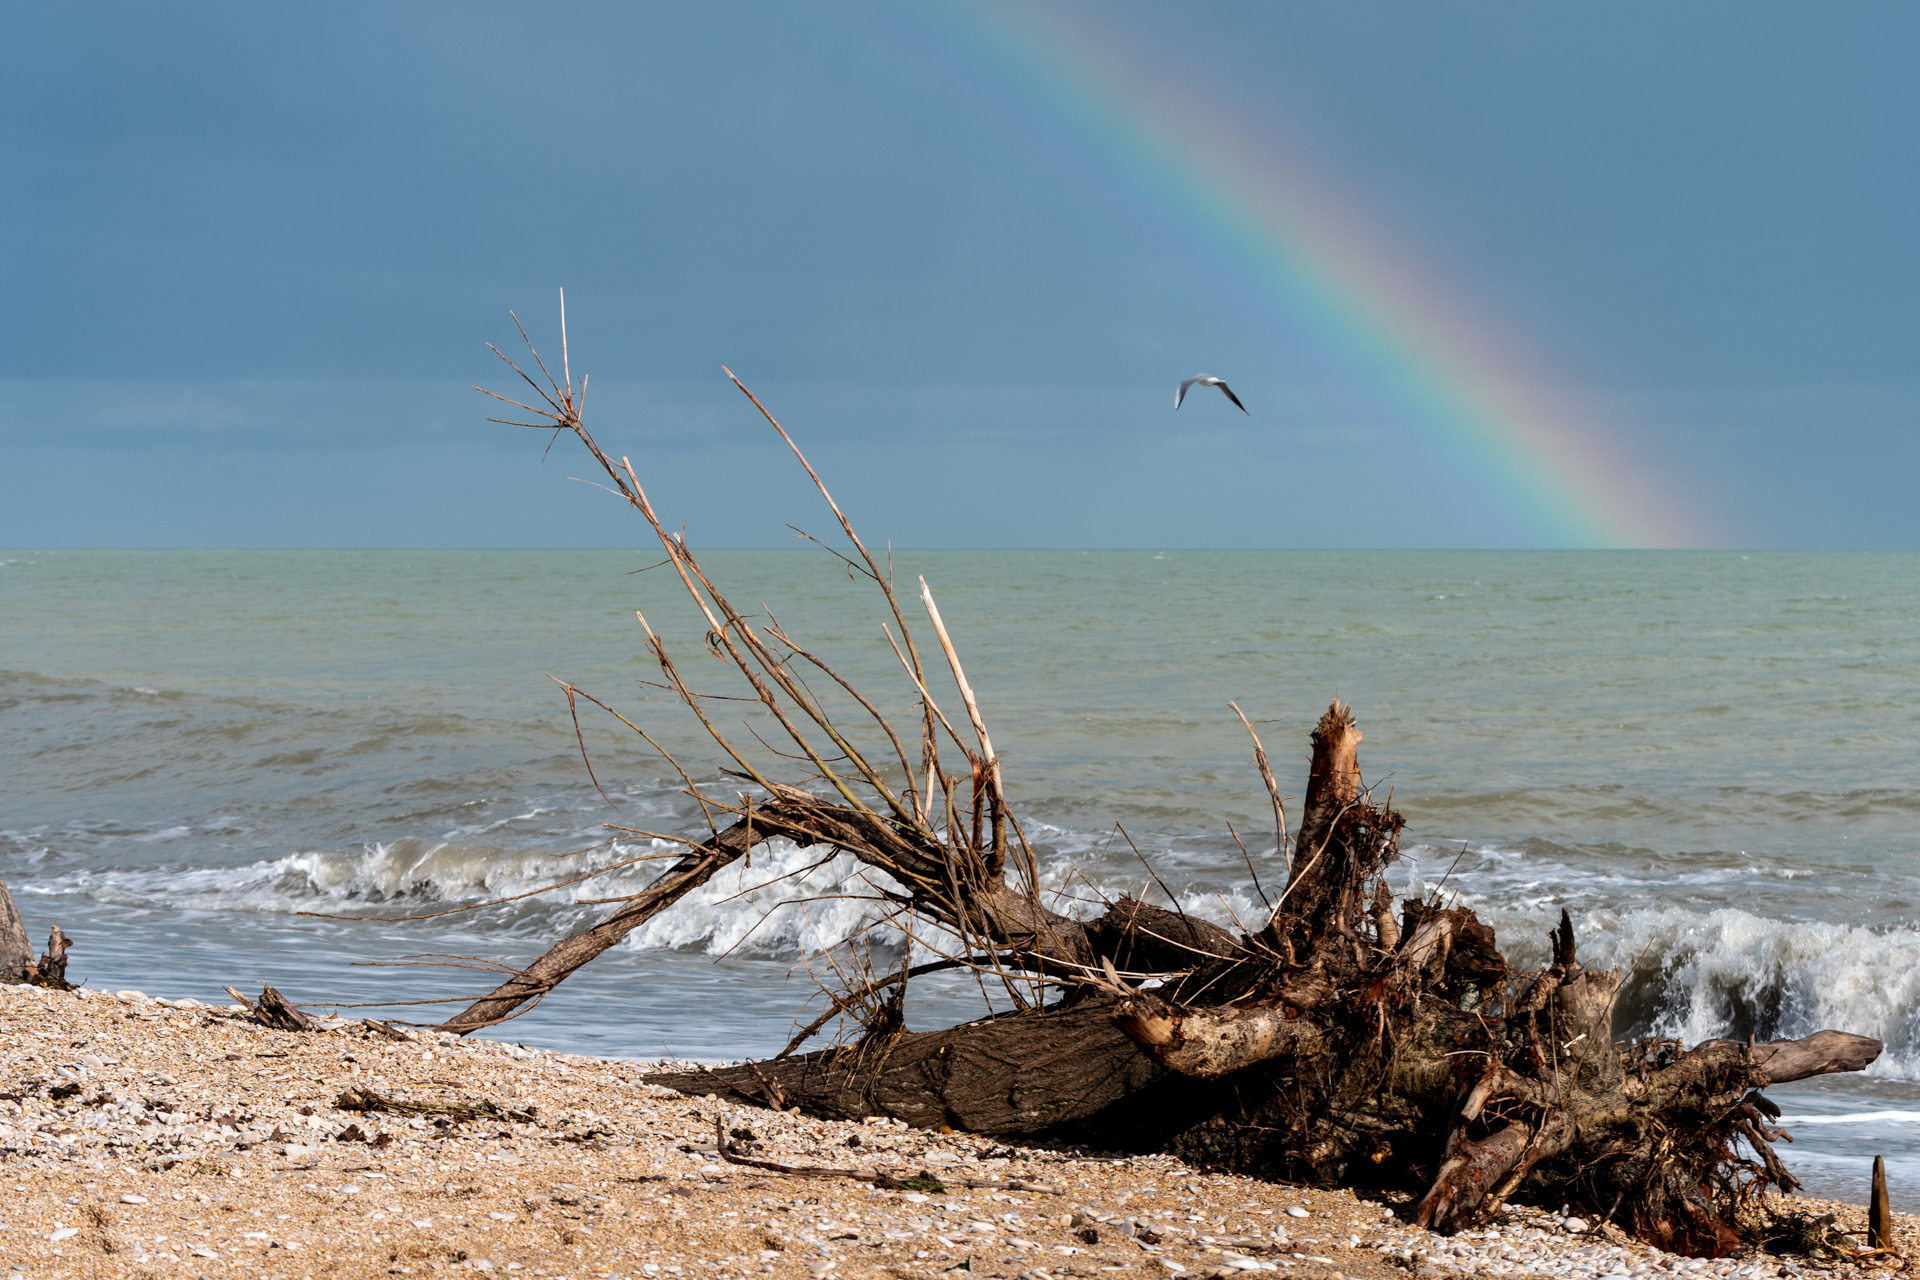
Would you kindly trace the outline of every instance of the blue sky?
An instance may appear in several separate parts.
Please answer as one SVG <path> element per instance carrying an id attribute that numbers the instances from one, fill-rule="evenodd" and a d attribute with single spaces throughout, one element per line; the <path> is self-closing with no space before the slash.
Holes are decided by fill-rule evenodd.
<path id="1" fill-rule="evenodd" d="M 621 545 L 636 532 L 560 450 L 543 464 L 538 437 L 491 426 L 471 383 L 500 381 L 483 343 L 511 338 L 510 306 L 552 345 L 556 286 L 567 287 L 575 369 L 594 375 L 589 418 L 606 443 L 635 456 L 661 507 L 706 545 L 771 545 L 817 512 L 719 365 L 731 365 L 784 417 L 872 536 L 920 546 L 1511 546 L 1542 538 L 1472 474 L 1436 470 L 1407 424 L 1248 316 L 1232 273 L 1159 205 L 1047 122 L 1042 103 L 956 36 L 954 10 L 897 5 L 44 5 L 10 13 L 0 92 L 8 182 L 0 185 L 0 546 Z M 1402 251 L 1459 285 L 1484 323 L 1521 337 L 1627 455 L 1738 546 L 1920 546 L 1920 169 L 1911 162 L 1920 13 L 1898 5 L 1622 4 L 1595 11 L 1523 4 L 1113 4 L 1059 8 L 1156 52 L 1155 87 L 1227 103 L 1236 117 L 1296 139 Z M 1172 414 L 1173 384 L 1202 369 L 1229 378 L 1254 412 L 1244 419 L 1214 396 Z"/>

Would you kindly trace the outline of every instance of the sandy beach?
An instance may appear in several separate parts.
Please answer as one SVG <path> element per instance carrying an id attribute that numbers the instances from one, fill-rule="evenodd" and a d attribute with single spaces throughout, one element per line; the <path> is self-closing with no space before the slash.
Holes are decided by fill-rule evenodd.
<path id="1" fill-rule="evenodd" d="M 67 993 L 0 986 L 0 1042 L 6 1085 L 0 1109 L 0 1277 L 417 1275 L 461 1268 L 534 1277 L 921 1277 L 956 1269 L 993 1277 L 1160 1276 L 1277 1271 L 1322 1278 L 1474 1275 L 1750 1277 L 1858 1269 L 1762 1255 L 1713 1261 L 1677 1258 L 1555 1213 L 1515 1207 L 1491 1227 L 1447 1240 L 1403 1223 L 1396 1207 L 1329 1192 L 1206 1173 L 1169 1158 L 1019 1146 L 886 1122 L 840 1123 L 730 1108 L 648 1084 L 647 1071 L 690 1064 L 602 1060 L 429 1033 L 398 1043 L 355 1023 L 316 1033 L 269 1031 L 230 1007 L 94 991 Z M 722 1162 L 715 1151 L 716 1121 L 755 1159 L 933 1177 L 944 1189 L 885 1189 L 849 1178 L 804 1178 Z M 366 1092 L 424 1105 L 422 1114 L 340 1109 L 343 1095 Z M 1836 1213 L 1843 1230 L 1865 1231 L 1860 1207 L 1799 1200 L 1798 1205 Z M 1900 1216 L 1901 1248 L 1916 1237 L 1914 1220 Z"/>

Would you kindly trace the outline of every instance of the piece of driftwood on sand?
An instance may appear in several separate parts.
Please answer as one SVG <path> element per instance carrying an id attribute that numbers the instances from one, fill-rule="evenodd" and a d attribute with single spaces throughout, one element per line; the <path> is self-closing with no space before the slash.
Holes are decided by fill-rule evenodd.
<path id="1" fill-rule="evenodd" d="M 72 990 L 74 985 L 66 977 L 68 956 L 72 943 L 57 924 L 51 927 L 46 950 L 36 958 L 28 938 L 25 925 L 6 885 L 0 881 L 0 982 L 29 984 L 60 990 Z"/>
<path id="2" fill-rule="evenodd" d="M 925 581 L 917 592 L 924 630 L 785 430 L 735 378 L 805 469 L 842 530 L 847 569 L 867 581 L 913 706 L 897 723 L 771 618 L 738 609 L 682 537 L 661 521 L 630 460 L 605 453 L 584 425 L 563 350 L 563 378 L 523 372 L 525 425 L 576 437 L 613 491 L 648 522 L 706 632 L 706 652 L 725 663 L 781 751 L 724 728 L 644 615 L 638 618 L 665 685 L 705 730 L 738 792 L 720 798 L 674 761 L 710 823 L 666 871 L 593 927 L 563 940 L 441 1025 L 466 1034 L 526 1010 L 570 974 L 756 847 L 775 840 L 852 855 L 870 872 L 878 916 L 937 960 L 880 974 L 855 943 L 828 957 L 845 979 L 826 1009 L 854 1027 L 844 1043 L 808 1055 L 794 1052 L 825 1016 L 771 1060 L 656 1079 L 690 1092 L 841 1119 L 885 1115 L 923 1125 L 1126 1149 L 1158 1148 L 1207 1165 L 1282 1179 L 1405 1193 L 1417 1222 L 1450 1233 L 1482 1220 L 1511 1199 L 1566 1206 L 1681 1254 L 1720 1255 L 1750 1247 L 1765 1229 L 1753 1210 L 1759 1189 L 1797 1185 L 1778 1157 L 1770 1085 L 1867 1067 L 1882 1045 L 1836 1029 L 1782 1042 L 1615 1042 L 1613 1016 L 1621 976 L 1581 964 L 1574 921 L 1563 911 L 1546 968 L 1516 973 L 1475 912 L 1431 896 L 1394 899 L 1387 882 L 1404 819 L 1362 782 L 1357 717 L 1336 701 L 1316 724 L 1298 828 L 1288 841 L 1283 801 L 1256 738 L 1257 760 L 1274 808 L 1278 846 L 1253 875 L 1275 892 L 1266 919 L 1229 928 L 1126 896 L 1086 918 L 1050 906 L 960 653 Z M 913 978 L 931 969 L 963 967 L 995 985 L 1008 1012 L 942 1031 L 906 1031 L 901 1009 Z M 643 732 L 614 707 L 566 685 L 570 708 L 583 699 Z"/>

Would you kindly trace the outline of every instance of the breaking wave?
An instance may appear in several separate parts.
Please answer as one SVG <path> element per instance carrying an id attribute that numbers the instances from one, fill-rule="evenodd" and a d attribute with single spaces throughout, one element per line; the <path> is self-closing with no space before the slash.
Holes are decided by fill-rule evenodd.
<path id="1" fill-rule="evenodd" d="M 1616 1035 L 1663 1034 L 1691 1042 L 1720 1036 L 1799 1037 L 1829 1026 L 1874 1036 L 1888 1047 L 1867 1074 L 1893 1080 L 1920 1081 L 1920 929 L 1781 918 L 1729 905 L 1703 910 L 1657 902 L 1660 887 L 1611 884 L 1603 895 L 1569 868 L 1530 866 L 1537 892 L 1519 892 L 1513 859 L 1488 856 L 1449 885 L 1496 927 L 1510 959 L 1520 967 L 1542 961 L 1540 942 L 1564 903 L 1575 908 L 1582 962 L 1624 971 Z M 303 851 L 232 867 L 152 866 L 130 869 L 73 869 L 21 887 L 31 894 L 73 894 L 105 905 L 166 911 L 418 916 L 440 908 L 506 899 L 573 878 L 551 893 L 489 905 L 450 920 L 463 928 L 531 943 L 605 914 L 604 900 L 638 891 L 682 850 L 665 840 L 629 839 L 573 853 L 492 842 L 476 831 L 466 838 L 397 840 L 346 851 Z M 724 869 L 624 941 L 629 950 L 665 949 L 795 960 L 858 936 L 890 948 L 905 940 L 885 924 L 877 890 L 898 887 L 847 857 L 776 841 Z M 1100 858 L 1103 843 L 1083 833 L 1048 831 L 1053 856 L 1043 889 L 1055 910 L 1084 916 L 1124 893 L 1141 894 L 1147 877 Z M 1182 910 L 1231 928 L 1263 922 L 1266 910 L 1250 884 L 1218 882 L 1178 894 Z M 1419 857 L 1406 889 L 1424 892 Z"/>

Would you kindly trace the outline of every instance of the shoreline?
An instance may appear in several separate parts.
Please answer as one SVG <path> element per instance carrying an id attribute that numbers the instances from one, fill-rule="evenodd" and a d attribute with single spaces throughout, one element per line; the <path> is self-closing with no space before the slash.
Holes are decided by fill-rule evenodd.
<path id="1" fill-rule="evenodd" d="M 1168 1155 L 1119 1156 L 911 1129 L 897 1122 L 839 1122 L 723 1106 L 646 1083 L 647 1072 L 692 1064 L 601 1059 L 423 1032 L 403 1043 L 351 1024 L 337 1031 L 277 1032 L 252 1023 L 237 1006 L 0 986 L 0 1043 L 7 1101 L 0 1102 L 0 1183 L 15 1189 L 0 1217 L 0 1280 L 104 1276 L 418 1276 L 464 1269 L 553 1279 L 724 1277 L 925 1277 L 956 1269 L 1008 1280 L 1133 1275 L 1167 1278 L 1275 1270 L 1320 1280 L 1439 1280 L 1442 1276 L 1739 1277 L 1867 1274 L 1866 1266 L 1757 1254 L 1713 1261 L 1679 1258 L 1545 1211 L 1514 1207 L 1488 1228 L 1445 1239 L 1399 1221 L 1391 1207 L 1355 1196 L 1197 1170 Z M 716 1121 L 771 1162 L 944 1175 L 941 1190 L 888 1190 L 847 1178 L 804 1178 L 721 1162 L 714 1145 Z M 1865 1207 L 1793 1197 L 1796 1210 L 1835 1214 L 1840 1229 L 1865 1231 Z M 351 1090 L 415 1104 L 416 1113 L 340 1109 Z M 1920 1218 L 1896 1213 L 1897 1245 L 1920 1241 Z"/>

